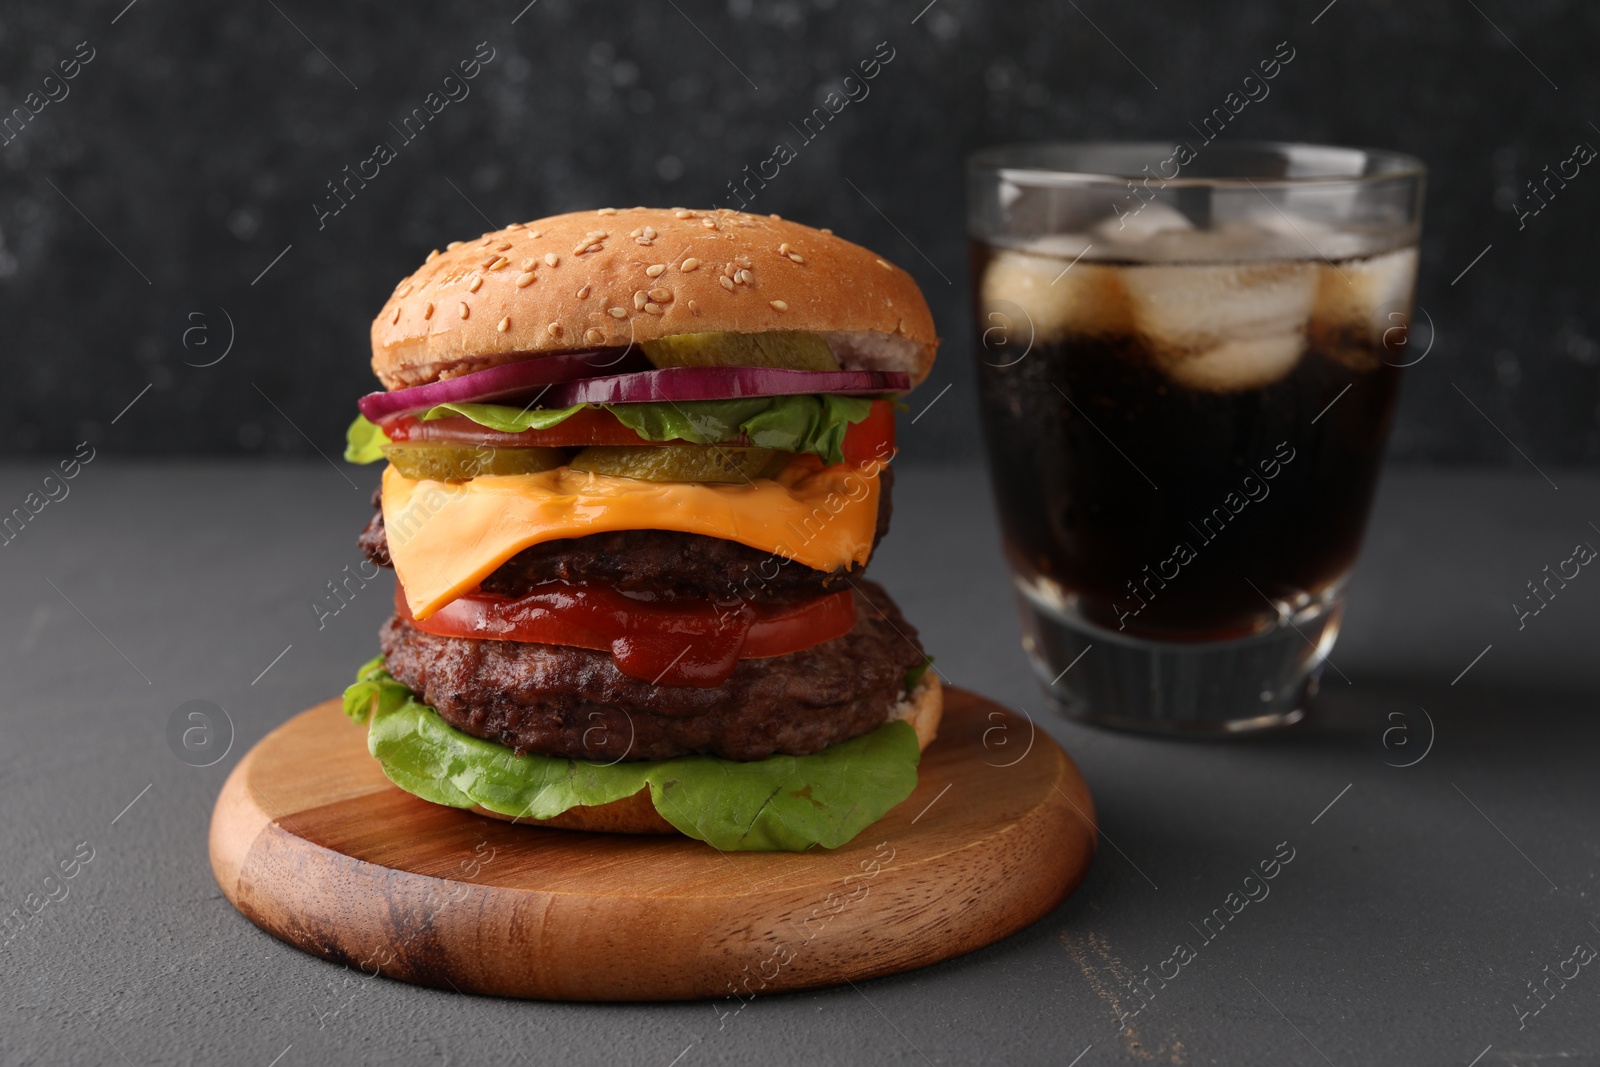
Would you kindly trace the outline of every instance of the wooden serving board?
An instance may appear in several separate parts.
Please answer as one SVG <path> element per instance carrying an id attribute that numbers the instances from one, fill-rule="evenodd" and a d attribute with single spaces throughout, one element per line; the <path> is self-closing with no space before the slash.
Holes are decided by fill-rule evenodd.
<path id="1" fill-rule="evenodd" d="M 1092 800 L 1068 755 L 1031 722 L 969 692 L 947 688 L 940 737 L 925 751 L 915 794 L 843 848 L 799 853 L 725 853 L 685 837 L 596 834 L 509 823 L 424 802 L 391 785 L 365 747 L 366 730 L 347 720 L 335 699 L 304 712 L 263 738 L 234 769 L 217 800 L 210 832 L 211 865 L 227 898 L 258 927 L 306 951 L 372 974 L 464 992 L 559 1000 L 658 1000 L 727 997 L 818 987 L 910 970 L 991 944 L 1046 915 L 1078 885 L 1091 862 L 1097 839 Z"/>

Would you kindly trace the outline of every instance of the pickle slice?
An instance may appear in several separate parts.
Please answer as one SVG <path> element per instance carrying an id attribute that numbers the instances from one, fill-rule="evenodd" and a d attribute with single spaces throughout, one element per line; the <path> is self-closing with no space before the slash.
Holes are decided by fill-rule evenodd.
<path id="1" fill-rule="evenodd" d="M 774 450 L 748 447 L 681 444 L 664 444 L 645 446 L 591 446 L 580 451 L 570 464 L 572 470 L 659 482 L 743 483 L 766 475 L 778 460 L 787 460 L 788 454 Z"/>
<path id="2" fill-rule="evenodd" d="M 558 448 L 532 447 L 497 448 L 488 446 L 458 445 L 434 443 L 392 443 L 383 447 L 385 456 L 398 472 L 408 478 L 444 481 L 464 481 L 480 475 L 506 475 L 538 472 L 562 466 L 566 461 L 566 451 Z"/>
<path id="3" fill-rule="evenodd" d="M 742 366 L 814 371 L 835 371 L 841 368 L 825 340 L 818 334 L 800 331 L 771 331 L 758 333 L 713 332 L 675 335 L 640 343 L 647 357 L 658 368 L 681 367 Z"/>

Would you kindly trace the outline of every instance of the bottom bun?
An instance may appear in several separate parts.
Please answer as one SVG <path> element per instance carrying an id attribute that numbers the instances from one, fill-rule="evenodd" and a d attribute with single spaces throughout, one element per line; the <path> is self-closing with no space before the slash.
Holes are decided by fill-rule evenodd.
<path id="1" fill-rule="evenodd" d="M 521 824 L 594 832 L 645 834 L 676 834 L 681 833 L 657 812 L 650 798 L 649 788 L 645 787 L 633 795 L 598 806 L 576 806 L 546 820 L 523 820 L 478 807 L 473 810 L 490 817 Z M 942 713 L 942 688 L 936 673 L 929 669 L 913 692 L 898 702 L 891 712 L 890 721 L 906 721 L 915 729 L 920 749 L 924 750 L 935 738 Z"/>

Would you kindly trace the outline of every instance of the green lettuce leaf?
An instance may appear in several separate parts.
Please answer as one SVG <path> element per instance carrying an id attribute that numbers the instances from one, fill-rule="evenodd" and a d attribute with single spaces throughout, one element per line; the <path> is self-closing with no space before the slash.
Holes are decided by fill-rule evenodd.
<path id="1" fill-rule="evenodd" d="M 532 429 L 541 430 L 556 426 L 588 405 L 581 404 L 562 409 L 522 408 L 505 405 L 474 403 L 449 403 L 434 406 L 421 414 L 422 421 L 431 421 L 457 415 L 463 416 L 480 425 L 502 432 L 514 433 Z"/>
<path id="2" fill-rule="evenodd" d="M 742 423 L 769 408 L 777 398 L 758 397 L 696 402 L 653 402 L 611 405 L 605 406 L 618 420 L 648 441 L 681 440 L 703 445 L 716 443 L 740 436 Z"/>
<path id="3" fill-rule="evenodd" d="M 921 682 L 926 673 L 935 664 L 932 656 L 924 655 L 922 663 L 906 672 L 904 679 L 904 690 L 907 695 L 911 694 Z"/>
<path id="4" fill-rule="evenodd" d="M 517 756 L 508 748 L 455 730 L 386 671 L 381 656 L 364 665 L 344 695 L 344 710 L 353 720 L 369 722 L 369 750 L 395 785 L 431 802 L 464 809 L 476 805 L 512 817 L 546 819 L 577 805 L 598 805 L 630 796 L 648 786 L 653 806 L 675 829 L 724 851 L 802 851 L 813 846 L 839 848 L 911 794 L 916 784 L 920 752 L 914 728 L 902 721 L 891 722 L 870 733 L 805 757 L 778 756 L 748 763 L 705 756 L 606 765 L 537 755 Z"/>
<path id="5" fill-rule="evenodd" d="M 390 442 L 380 427 L 370 421 L 363 415 L 358 415 L 347 430 L 347 439 L 344 458 L 347 462 L 358 464 L 366 464 L 378 461 L 383 459 L 382 447 Z"/>
<path id="6" fill-rule="evenodd" d="M 830 395 L 802 395 L 701 401 L 659 402 L 600 405 L 645 440 L 659 442 L 681 440 L 696 444 L 711 444 L 746 436 L 754 446 L 790 452 L 815 454 L 829 465 L 843 462 L 842 443 L 849 425 L 862 421 L 870 412 L 871 398 Z M 493 404 L 451 403 L 432 407 L 420 415 L 423 422 L 458 415 L 502 433 L 554 427 L 590 404 L 561 409 L 525 408 Z M 381 447 L 388 442 L 381 429 L 360 416 L 347 432 L 346 460 L 352 463 L 369 463 L 382 459 Z"/>
<path id="7" fill-rule="evenodd" d="M 754 446 L 792 452 L 804 452 L 818 455 L 828 465 L 843 462 L 842 445 L 848 426 L 863 421 L 871 411 L 871 398 L 847 397 L 829 394 L 782 397 L 761 412 L 741 422 L 740 427 Z"/>

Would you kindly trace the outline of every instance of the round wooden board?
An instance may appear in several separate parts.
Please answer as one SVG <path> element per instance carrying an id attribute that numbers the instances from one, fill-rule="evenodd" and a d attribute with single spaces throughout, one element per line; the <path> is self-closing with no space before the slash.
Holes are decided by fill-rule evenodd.
<path id="1" fill-rule="evenodd" d="M 947 688 L 940 737 L 925 751 L 914 794 L 840 850 L 797 853 L 724 853 L 685 837 L 584 833 L 505 822 L 423 801 L 391 785 L 365 747 L 366 731 L 345 718 L 336 699 L 303 712 L 267 736 L 234 768 L 217 801 L 209 836 L 213 871 L 227 898 L 257 926 L 303 950 L 372 974 L 464 992 L 559 1000 L 667 1000 L 751 995 L 830 985 L 910 970 L 992 944 L 1049 913 L 1078 885 L 1090 865 L 1097 839 L 1092 801 L 1077 768 L 1054 741 L 1030 722 L 972 693 Z"/>

